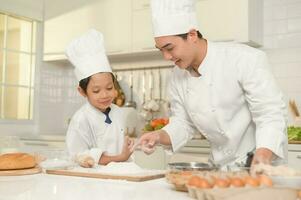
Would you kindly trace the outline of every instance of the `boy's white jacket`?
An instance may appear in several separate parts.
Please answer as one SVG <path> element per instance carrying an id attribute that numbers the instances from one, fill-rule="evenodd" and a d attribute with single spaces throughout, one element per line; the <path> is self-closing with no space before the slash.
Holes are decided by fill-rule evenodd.
<path id="1" fill-rule="evenodd" d="M 186 143 L 192 136 L 194 132 L 199 131 L 207 138 L 211 146 L 211 158 L 214 163 L 222 165 L 243 161 L 245 161 L 247 152 L 254 150 L 256 148 L 264 147 L 273 151 L 277 155 L 278 160 L 285 161 L 287 157 L 287 144 L 286 125 L 287 121 L 286 108 L 281 91 L 279 90 L 271 73 L 269 72 L 267 59 L 265 53 L 259 50 L 244 45 L 231 43 L 214 43 L 208 41 L 207 55 L 201 64 L 199 68 L 200 77 L 192 77 L 188 70 L 183 70 L 176 66 L 173 71 L 170 83 L 170 94 L 172 113 L 169 124 L 163 128 L 170 136 L 173 150 L 176 151 Z"/>
<path id="2" fill-rule="evenodd" d="M 103 152 L 105 152 L 109 155 L 116 155 L 121 153 L 124 141 L 124 131 L 125 123 L 124 116 L 120 108 L 114 104 L 111 104 L 111 110 L 109 114 L 112 123 L 110 124 L 105 123 L 105 115 L 100 111 L 89 103 L 88 102 L 80 108 L 73 116 L 67 131 L 66 142 L 69 153 L 76 159 L 76 156 L 81 155 L 91 156 L 97 164 Z"/>

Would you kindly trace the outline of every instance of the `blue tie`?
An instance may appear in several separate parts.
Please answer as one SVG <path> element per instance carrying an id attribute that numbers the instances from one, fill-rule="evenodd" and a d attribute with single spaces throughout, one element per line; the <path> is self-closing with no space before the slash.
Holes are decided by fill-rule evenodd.
<path id="1" fill-rule="evenodd" d="M 109 113 L 111 109 L 110 107 L 106 109 L 105 112 L 103 112 L 105 115 L 106 116 L 105 123 L 110 124 L 112 123 L 112 121 L 109 116 Z"/>

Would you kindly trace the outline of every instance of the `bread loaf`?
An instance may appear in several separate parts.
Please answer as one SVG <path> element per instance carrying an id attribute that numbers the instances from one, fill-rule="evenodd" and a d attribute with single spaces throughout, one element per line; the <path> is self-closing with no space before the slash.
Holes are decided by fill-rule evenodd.
<path id="1" fill-rule="evenodd" d="M 6 153 L 8 154 L 4 154 L 0 155 L 0 170 L 5 170 L 22 169 L 31 168 L 35 167 L 36 163 L 34 156 L 30 155 L 26 153 Z"/>

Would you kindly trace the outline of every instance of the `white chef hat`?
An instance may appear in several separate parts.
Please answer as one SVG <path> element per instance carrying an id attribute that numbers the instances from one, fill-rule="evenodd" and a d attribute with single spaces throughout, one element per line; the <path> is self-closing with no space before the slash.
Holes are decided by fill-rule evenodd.
<path id="1" fill-rule="evenodd" d="M 102 33 L 99 32 L 93 29 L 92 29 L 83 35 L 73 40 L 67 47 L 65 52 L 68 59 L 75 67 L 74 71 L 77 79 L 79 81 L 92 75 L 101 72 L 112 72 L 108 59 L 105 53 L 103 37 Z"/>
<path id="2" fill-rule="evenodd" d="M 151 0 L 152 19 L 153 25 L 153 29 L 154 37 L 166 36 L 173 35 L 188 33 L 192 29 L 198 30 L 198 26 L 195 8 L 195 0 Z"/>

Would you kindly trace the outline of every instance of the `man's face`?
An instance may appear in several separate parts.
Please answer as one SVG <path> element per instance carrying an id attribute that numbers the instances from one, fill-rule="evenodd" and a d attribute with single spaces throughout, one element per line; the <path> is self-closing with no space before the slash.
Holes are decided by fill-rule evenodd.
<path id="1" fill-rule="evenodd" d="M 194 59 L 194 51 L 193 40 L 189 34 L 188 35 L 186 40 L 178 36 L 167 36 L 157 37 L 155 38 L 156 48 L 157 48 L 162 52 L 164 59 L 172 61 L 174 64 L 183 69 L 185 69 L 191 65 Z"/>

